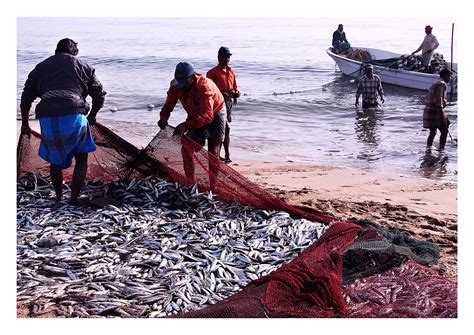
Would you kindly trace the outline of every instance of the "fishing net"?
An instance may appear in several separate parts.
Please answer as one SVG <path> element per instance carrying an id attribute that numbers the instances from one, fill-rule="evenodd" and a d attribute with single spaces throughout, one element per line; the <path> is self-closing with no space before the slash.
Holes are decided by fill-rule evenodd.
<path id="1" fill-rule="evenodd" d="M 349 223 L 339 223 L 331 226 L 320 239 L 301 253 L 297 258 L 268 275 L 257 280 L 250 282 L 244 289 L 233 296 L 216 304 L 201 310 L 176 315 L 176 317 L 191 318 L 214 318 L 218 317 L 233 318 L 241 317 L 245 318 L 290 317 L 332 317 L 346 313 L 346 306 L 342 292 L 342 282 L 341 278 L 342 266 L 341 252 L 351 244 L 357 238 L 357 234 L 362 231 L 362 227 Z"/>
<path id="2" fill-rule="evenodd" d="M 227 202 L 237 202 L 259 208 L 285 211 L 294 216 L 324 223 L 333 222 L 334 218 L 312 208 L 303 206 L 293 206 L 273 195 L 249 180 L 211 154 L 205 149 L 186 136 L 172 136 L 173 128 L 169 127 L 159 132 L 144 150 L 140 150 L 98 122 L 91 130 L 98 149 L 89 155 L 87 180 L 99 180 L 103 181 L 141 176 L 157 175 L 161 177 L 185 186 L 190 186 L 196 184 L 200 191 L 211 191 Z M 27 172 L 37 173 L 41 175 L 49 175 L 49 164 L 40 158 L 37 153 L 40 145 L 40 135 L 34 131 L 31 137 L 21 136 L 18 143 L 17 158 L 18 177 Z M 73 167 L 63 171 L 65 181 L 72 179 Z"/>
<path id="3" fill-rule="evenodd" d="M 437 53 L 434 53 L 432 59 L 427 67 L 422 65 L 423 59 L 422 55 L 404 55 L 397 57 L 375 60 L 367 59 L 369 60 L 360 60 L 368 63 L 379 66 L 394 69 L 401 69 L 409 71 L 413 71 L 427 73 L 436 74 L 440 72 L 443 68 L 446 68 L 446 62 L 441 54 Z"/>
<path id="4" fill-rule="evenodd" d="M 144 156 L 139 149 L 123 139 L 101 124 L 91 127 L 92 133 L 97 146 L 97 150 L 89 155 L 88 162 L 88 168 L 86 180 L 95 180 L 110 181 L 118 178 L 131 177 L 142 175 L 146 175 L 154 171 L 158 171 L 159 165 L 148 157 Z M 28 172 L 45 176 L 49 176 L 49 164 L 38 156 L 41 138 L 40 134 L 33 130 L 30 137 L 23 135 L 20 136 L 17 148 L 17 176 L 18 178 Z M 63 170 L 63 176 L 66 181 L 71 181 L 75 160 L 70 168 Z"/>
<path id="5" fill-rule="evenodd" d="M 421 241 L 414 238 L 407 234 L 396 229 L 387 229 L 369 220 L 357 220 L 355 223 L 368 227 L 374 228 L 375 229 L 390 242 L 393 243 L 395 251 L 400 254 L 403 254 L 421 264 L 426 265 L 432 264 L 440 258 L 440 251 L 438 246 L 428 241 Z"/>
<path id="6" fill-rule="evenodd" d="M 203 148 L 185 136 L 172 136 L 172 127 L 160 131 L 145 149 L 140 150 L 101 124 L 91 127 L 98 149 L 90 155 L 87 179 L 106 181 L 123 178 L 142 177 L 156 175 L 185 186 L 197 185 L 200 191 L 210 190 L 226 202 L 236 202 L 258 208 L 285 211 L 294 216 L 331 225 L 321 238 L 301 253 L 296 259 L 265 276 L 251 282 L 241 291 L 228 298 L 201 310 L 180 314 L 176 317 L 409 317 L 454 317 L 457 313 L 456 283 L 435 275 L 427 269 L 407 260 L 411 258 L 423 264 L 431 264 L 439 258 L 439 250 L 429 242 L 422 242 L 392 230 L 387 230 L 369 221 L 355 223 L 339 222 L 333 217 L 312 208 L 291 205 L 266 191 L 211 155 Z M 49 165 L 37 156 L 41 136 L 33 131 L 32 137 L 20 136 L 17 152 L 18 177 L 29 173 L 49 176 Z M 70 180 L 73 168 L 64 172 L 65 180 Z M 372 283 L 377 290 L 369 290 Z"/>
<path id="7" fill-rule="evenodd" d="M 457 317 L 457 302 L 456 283 L 438 275 L 412 261 L 407 261 L 406 256 L 393 252 L 387 253 L 370 247 L 370 243 L 392 245 L 375 230 L 346 222 L 337 222 L 332 225 L 319 240 L 309 247 L 294 260 L 266 276 L 251 282 L 241 291 L 229 298 L 201 310 L 176 315 L 177 318 L 226 318 L 325 317 L 388 317 L 392 318 L 409 317 Z M 363 268 L 359 266 L 362 262 L 352 264 L 355 255 L 346 253 L 348 249 L 366 251 L 359 253 L 359 259 L 369 255 L 368 261 L 363 262 Z M 343 283 L 357 277 L 366 277 L 362 279 L 357 279 L 349 285 Z M 379 274 L 367 278 L 368 272 Z"/>
<path id="8" fill-rule="evenodd" d="M 350 59 L 362 62 L 367 62 L 371 60 L 372 60 L 371 54 L 366 50 L 358 48 L 354 51 L 349 52 L 343 55 L 346 57 Z"/>
<path id="9" fill-rule="evenodd" d="M 360 279 L 343 288 L 344 295 L 347 305 L 345 317 L 360 318 L 457 318 L 457 285 L 454 281 L 440 276 L 429 269 L 411 260 L 409 260 L 398 266 L 390 269 L 380 274 Z"/>

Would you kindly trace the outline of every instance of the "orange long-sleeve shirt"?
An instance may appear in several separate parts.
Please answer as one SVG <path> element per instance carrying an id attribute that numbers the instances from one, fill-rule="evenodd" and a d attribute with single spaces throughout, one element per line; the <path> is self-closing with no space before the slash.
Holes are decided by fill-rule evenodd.
<path id="1" fill-rule="evenodd" d="M 228 92 L 232 91 L 237 92 L 238 90 L 235 74 L 233 70 L 228 66 L 224 72 L 223 68 L 218 65 L 213 68 L 207 72 L 207 77 L 213 80 L 217 86 L 221 91 Z"/>
<path id="2" fill-rule="evenodd" d="M 224 99 L 219 89 L 213 81 L 200 74 L 195 73 L 196 77 L 192 87 L 189 91 L 176 89 L 175 87 L 171 86 L 167 93 L 167 98 L 164 105 L 161 110 L 160 115 L 161 120 L 167 121 L 177 102 L 179 100 L 189 117 L 186 123 L 186 127 L 191 129 L 200 128 L 209 124 L 213 121 L 214 117 L 224 107 Z"/>

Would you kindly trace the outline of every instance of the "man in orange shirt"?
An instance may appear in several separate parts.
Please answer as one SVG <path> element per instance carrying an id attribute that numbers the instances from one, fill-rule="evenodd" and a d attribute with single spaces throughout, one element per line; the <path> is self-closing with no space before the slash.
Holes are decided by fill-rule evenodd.
<path id="1" fill-rule="evenodd" d="M 229 66 L 230 56 L 232 55 L 228 47 L 221 47 L 218 52 L 218 65 L 207 72 L 207 77 L 213 80 L 221 92 L 224 97 L 227 114 L 227 122 L 225 130 L 224 146 L 225 154 L 225 162 L 227 163 L 231 162 L 229 150 L 230 138 L 230 128 L 229 124 L 231 121 L 231 112 L 233 104 L 237 102 L 237 98 L 241 96 L 238 90 L 234 71 Z"/>
<path id="2" fill-rule="evenodd" d="M 175 128 L 174 135 L 178 134 L 181 135 L 185 134 L 203 147 L 207 137 L 208 141 L 208 151 L 216 157 L 209 156 L 210 169 L 216 176 L 218 169 L 218 159 L 225 133 L 226 115 L 224 99 L 221 93 L 213 81 L 196 72 L 193 65 L 188 62 L 181 62 L 177 64 L 175 72 L 175 79 L 171 81 L 166 100 L 164 105 L 161 110 L 158 124 L 161 129 L 165 129 L 168 124 L 168 119 L 179 99 L 188 116 L 186 121 L 181 123 Z M 187 177 L 194 181 L 194 166 L 192 155 L 183 149 L 184 168 Z M 211 174 L 211 188 L 212 190 L 214 180 Z"/>

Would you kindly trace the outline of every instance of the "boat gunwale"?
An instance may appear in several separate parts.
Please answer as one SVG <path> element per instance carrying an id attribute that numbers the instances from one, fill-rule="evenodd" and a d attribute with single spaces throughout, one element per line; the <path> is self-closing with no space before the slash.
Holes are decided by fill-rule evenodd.
<path id="1" fill-rule="evenodd" d="M 438 78 L 440 76 L 437 74 L 433 74 L 414 71 L 411 71 L 403 69 L 394 69 L 374 64 L 373 63 L 374 69 L 386 71 L 394 73 L 400 73 L 409 75 L 413 75 L 423 77 L 430 78 L 434 77 Z M 329 47 L 326 51 L 328 55 L 332 58 L 336 58 L 344 62 L 353 63 L 359 66 L 359 67 L 363 64 L 368 62 L 363 62 L 350 59 L 346 57 L 336 54 L 331 51 L 331 47 Z M 385 50 L 369 48 L 368 49 L 383 51 Z M 400 54 L 400 56 L 404 56 L 402 55 Z"/>

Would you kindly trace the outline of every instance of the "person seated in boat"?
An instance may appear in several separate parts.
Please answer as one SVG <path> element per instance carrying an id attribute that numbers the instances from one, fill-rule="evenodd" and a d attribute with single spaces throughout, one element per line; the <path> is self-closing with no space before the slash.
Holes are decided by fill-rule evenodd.
<path id="1" fill-rule="evenodd" d="M 377 93 L 380 97 L 381 103 L 384 104 L 384 94 L 383 90 L 379 76 L 373 74 L 373 65 L 368 63 L 365 67 L 365 73 L 363 77 L 359 79 L 358 88 L 356 94 L 356 100 L 355 104 L 358 108 L 359 104 L 359 98 L 362 94 L 362 108 L 371 108 L 379 106 L 377 99 Z"/>
<path id="2" fill-rule="evenodd" d="M 432 85 L 428 93 L 426 104 L 423 115 L 423 127 L 429 129 L 430 131 L 427 141 L 427 149 L 431 148 L 438 129 L 441 131 L 439 146 L 439 150 L 443 150 L 446 142 L 448 131 L 449 121 L 447 116 L 443 109 L 444 109 L 447 103 L 447 84 L 451 79 L 451 72 L 446 69 L 440 70 L 440 79 Z"/>
<path id="3" fill-rule="evenodd" d="M 430 64 L 433 53 L 438 47 L 439 43 L 436 37 L 432 34 L 432 30 L 433 28 L 429 25 L 425 26 L 425 31 L 426 35 L 419 48 L 412 52 L 412 55 L 420 51 L 421 49 L 423 58 L 422 63 L 423 67 L 427 68 Z"/>
<path id="4" fill-rule="evenodd" d="M 332 44 L 335 53 L 338 54 L 345 51 L 349 50 L 351 48 L 350 44 L 347 39 L 344 31 L 343 30 L 343 25 L 339 24 L 337 30 L 333 33 Z"/>

